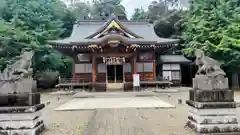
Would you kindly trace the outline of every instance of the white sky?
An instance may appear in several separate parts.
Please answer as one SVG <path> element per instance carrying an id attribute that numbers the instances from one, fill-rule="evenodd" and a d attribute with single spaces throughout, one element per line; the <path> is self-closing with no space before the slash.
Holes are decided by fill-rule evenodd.
<path id="1" fill-rule="evenodd" d="M 128 17 L 129 17 L 134 13 L 134 9 L 137 8 L 141 8 L 141 7 L 145 10 L 147 10 L 148 6 L 153 0 L 123 0 L 123 2 L 122 2 L 126 9 Z"/>

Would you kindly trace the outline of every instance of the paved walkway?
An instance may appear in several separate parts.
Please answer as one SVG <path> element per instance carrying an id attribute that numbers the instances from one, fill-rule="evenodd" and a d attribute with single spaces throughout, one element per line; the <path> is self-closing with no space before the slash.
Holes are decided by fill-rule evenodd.
<path id="1" fill-rule="evenodd" d="M 103 109 L 99 110 L 96 110 L 84 131 L 83 135 L 154 135 L 156 134 L 152 132 L 150 127 L 146 124 L 145 124 L 143 115 L 142 115 L 137 111 L 133 109 Z"/>
<path id="2" fill-rule="evenodd" d="M 73 98 L 98 98 L 105 97 L 103 98 L 112 97 L 148 97 L 155 96 L 155 93 L 151 91 L 141 91 L 139 92 L 79 92 L 74 95 L 73 94 Z"/>
<path id="3" fill-rule="evenodd" d="M 57 111 L 62 111 L 85 110 L 100 109 L 119 108 L 158 108 L 156 109 L 165 108 L 174 108 L 175 106 L 168 103 L 164 101 L 157 97 L 124 97 L 122 98 L 75 98 L 66 103 L 55 109 Z"/>

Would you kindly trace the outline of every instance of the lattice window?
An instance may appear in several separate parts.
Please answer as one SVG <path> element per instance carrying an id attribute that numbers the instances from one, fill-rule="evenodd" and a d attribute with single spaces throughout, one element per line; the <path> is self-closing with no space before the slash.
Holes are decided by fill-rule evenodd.
<path id="1" fill-rule="evenodd" d="M 153 72 L 153 63 L 136 63 L 137 68 L 137 72 Z"/>
<path id="2" fill-rule="evenodd" d="M 181 80 L 180 65 L 181 64 L 163 64 L 162 68 L 163 72 L 162 70 L 163 79 L 168 80 Z"/>
<path id="3" fill-rule="evenodd" d="M 92 64 L 75 64 L 75 73 L 92 73 Z"/>
<path id="4" fill-rule="evenodd" d="M 143 68 L 143 63 L 136 63 L 136 68 L 137 72 L 143 72 L 144 71 Z"/>
<path id="5" fill-rule="evenodd" d="M 123 65 L 123 69 L 124 73 L 128 73 L 132 72 L 132 68 L 131 63 L 124 63 Z"/>
<path id="6" fill-rule="evenodd" d="M 106 73 L 106 64 L 100 63 L 102 64 L 98 64 L 98 73 Z"/>
<path id="7" fill-rule="evenodd" d="M 153 72 L 153 63 L 143 63 L 143 68 L 144 72 Z"/>

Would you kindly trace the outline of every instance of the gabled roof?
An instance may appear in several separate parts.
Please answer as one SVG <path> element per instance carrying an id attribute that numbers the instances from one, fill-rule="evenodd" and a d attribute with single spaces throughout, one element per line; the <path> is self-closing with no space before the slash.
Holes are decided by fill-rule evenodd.
<path id="1" fill-rule="evenodd" d="M 98 41 L 97 39 L 93 39 L 91 38 L 95 36 L 102 32 L 112 21 L 116 21 L 116 23 L 118 23 L 122 29 L 134 37 L 128 39 L 130 40 L 140 44 L 145 41 L 146 42 L 144 43 L 149 42 L 157 44 L 175 44 L 179 42 L 179 40 L 175 39 L 161 38 L 156 35 L 153 24 L 150 24 L 146 21 L 129 21 L 123 20 L 125 21 L 120 21 L 114 16 L 112 16 L 107 22 L 102 20 L 86 20 L 80 21 L 76 24 L 73 26 L 73 30 L 71 36 L 67 38 L 60 40 L 52 40 L 47 42 L 51 44 L 56 44 L 60 45 L 76 43 L 83 44 L 88 44 L 94 42 L 94 43 Z"/>
<path id="2" fill-rule="evenodd" d="M 115 15 L 112 15 L 108 20 L 107 22 L 102 25 L 103 26 L 99 28 L 101 29 L 99 29 L 94 33 L 93 34 L 88 36 L 89 37 L 85 37 L 88 39 L 93 38 L 95 36 L 96 36 L 106 29 L 111 23 L 117 23 L 118 27 L 119 25 L 121 29 L 122 28 L 123 30 L 136 38 L 142 38 L 142 37 L 136 34 L 123 25 L 117 18 Z"/>

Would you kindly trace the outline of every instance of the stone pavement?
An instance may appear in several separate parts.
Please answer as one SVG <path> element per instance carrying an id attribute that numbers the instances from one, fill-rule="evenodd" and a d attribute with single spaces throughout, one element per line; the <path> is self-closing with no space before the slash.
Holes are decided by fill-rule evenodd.
<path id="1" fill-rule="evenodd" d="M 154 97 L 120 97 L 98 98 L 75 98 L 66 103 L 55 109 L 57 111 L 67 111 L 86 110 L 99 109 L 118 108 L 158 108 L 156 109 L 163 108 L 174 108 L 175 106 L 168 103 L 164 101 L 157 97 L 153 96 Z"/>
<path id="2" fill-rule="evenodd" d="M 96 98 L 105 97 L 103 98 L 112 97 L 146 97 L 155 96 L 155 93 L 151 91 L 140 91 L 138 92 L 79 92 L 74 95 L 73 94 L 73 98 Z"/>
<path id="3" fill-rule="evenodd" d="M 134 109 L 99 109 L 94 112 L 92 117 L 84 131 L 83 135 L 154 135 L 156 134 L 151 131 L 151 127 L 148 126 L 144 121 L 144 117 L 137 112 L 139 111 L 134 111 Z"/>

